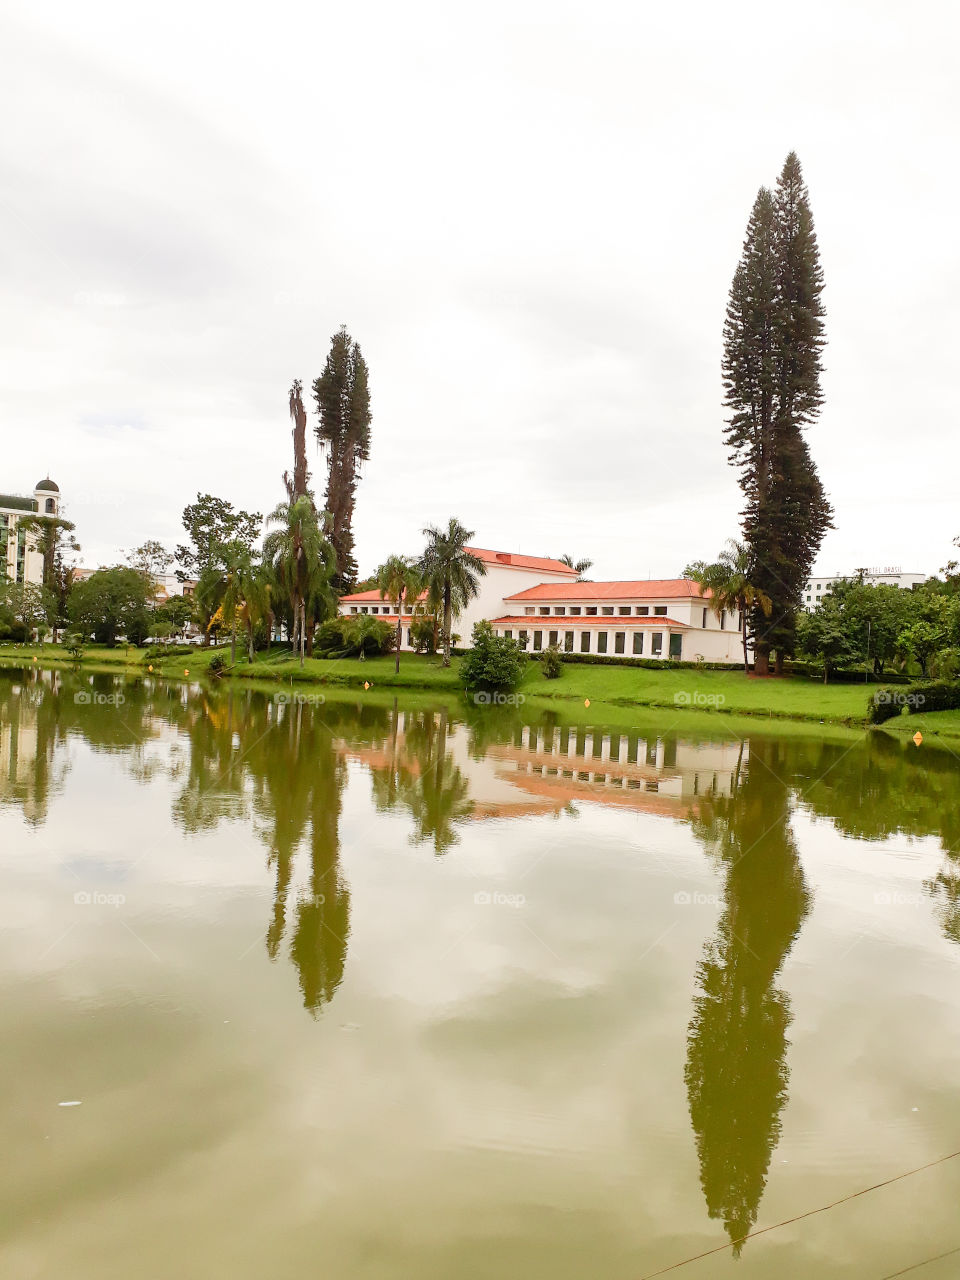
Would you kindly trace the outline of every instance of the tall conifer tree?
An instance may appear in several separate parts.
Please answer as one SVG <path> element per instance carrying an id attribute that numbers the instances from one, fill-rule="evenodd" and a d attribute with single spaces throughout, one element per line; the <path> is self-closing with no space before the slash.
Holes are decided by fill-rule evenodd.
<path id="1" fill-rule="evenodd" d="M 357 575 L 352 527 L 356 490 L 362 463 L 369 458 L 371 414 L 367 365 L 355 341 L 343 326 L 333 337 L 323 373 L 313 382 L 313 391 L 319 420 L 315 428 L 318 441 L 327 456 L 328 477 L 325 506 L 330 515 L 329 535 L 336 554 L 336 568 L 333 584 L 340 593 L 351 588 Z"/>
<path id="2" fill-rule="evenodd" d="M 821 355 L 824 344 L 822 301 L 823 277 L 808 196 L 797 156 L 789 153 L 774 194 L 762 187 L 754 203 L 740 260 L 731 288 L 724 329 L 723 380 L 726 406 L 731 412 L 724 435 L 746 499 L 743 515 L 743 536 L 751 552 L 751 578 L 774 604 L 769 618 L 756 609 L 751 620 L 756 671 L 766 674 L 772 649 L 776 651 L 778 669 L 785 654 L 792 653 L 802 590 L 833 514 L 802 432 L 817 418 L 821 405 Z"/>

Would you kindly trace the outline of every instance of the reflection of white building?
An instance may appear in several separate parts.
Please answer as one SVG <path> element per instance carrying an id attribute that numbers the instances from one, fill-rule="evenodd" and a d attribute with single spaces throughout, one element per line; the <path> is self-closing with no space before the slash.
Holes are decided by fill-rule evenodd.
<path id="1" fill-rule="evenodd" d="M 448 728 L 444 744 L 445 759 L 467 783 L 468 821 L 557 813 L 576 800 L 681 818 L 696 816 L 705 801 L 733 795 L 750 756 L 747 744 L 737 740 L 695 743 L 631 729 L 621 731 L 583 726 L 548 727 L 533 725 L 518 727 L 512 741 L 491 745 L 481 756 L 471 753 L 469 730 L 461 724 Z M 337 742 L 338 751 L 375 771 L 419 773 L 419 760 L 406 735 L 424 713 L 397 711 L 396 732 L 377 745 L 358 744 L 345 739 Z"/>
<path id="2" fill-rule="evenodd" d="M 884 585 L 902 589 L 910 589 L 927 580 L 927 574 L 903 572 L 899 566 L 886 566 L 860 570 L 850 574 L 820 575 L 814 574 L 806 584 L 803 597 L 803 603 L 806 611 L 812 611 L 836 583 L 843 581 L 856 581 L 862 579 L 865 585 L 877 586 Z"/>
<path id="3" fill-rule="evenodd" d="M 0 578 L 21 583 L 43 584 L 43 556 L 36 546 L 36 538 L 23 524 L 25 516 L 59 516 L 61 503 L 58 485 L 47 477 L 37 483 L 32 497 L 0 494 Z"/>
<path id="4" fill-rule="evenodd" d="M 477 598 L 454 623 L 462 645 L 468 645 L 474 622 L 485 618 L 497 633 L 515 640 L 531 654 L 555 644 L 567 653 L 727 663 L 735 664 L 743 660 L 737 612 L 715 614 L 698 584 L 688 579 L 600 582 L 578 581 L 576 573 L 558 560 L 471 548 L 488 566 Z M 395 602 L 385 600 L 374 590 L 341 597 L 340 614 L 377 614 L 396 626 Z M 412 648 L 413 601 L 403 608 L 402 625 L 403 648 Z"/>

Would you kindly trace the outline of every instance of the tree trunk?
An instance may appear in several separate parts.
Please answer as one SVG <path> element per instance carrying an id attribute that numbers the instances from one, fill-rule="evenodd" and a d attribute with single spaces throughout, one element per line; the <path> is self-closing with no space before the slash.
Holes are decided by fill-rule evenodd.
<path id="1" fill-rule="evenodd" d="M 775 665 L 775 675 L 779 677 L 783 675 L 783 653 L 779 648 L 776 652 Z"/>
<path id="2" fill-rule="evenodd" d="M 236 623 L 234 622 L 231 629 L 231 666 L 234 666 L 236 661 Z"/>
<path id="3" fill-rule="evenodd" d="M 443 667 L 449 668 L 451 660 L 452 604 L 449 587 L 446 587 L 444 594 L 444 648 Z"/>
<path id="4" fill-rule="evenodd" d="M 402 618 L 401 614 L 402 596 L 398 596 L 397 603 L 397 612 L 398 616 L 397 620 L 396 643 L 395 666 L 395 674 L 399 674 L 400 666 L 400 648 L 402 641 Z"/>
<path id="5" fill-rule="evenodd" d="M 744 670 L 745 674 L 749 674 L 748 646 L 747 631 L 747 618 L 745 610 L 741 610 L 741 631 L 743 652 Z"/>
<path id="6" fill-rule="evenodd" d="M 769 675 L 769 649 L 755 644 L 754 657 L 754 670 L 756 675 L 765 677 Z"/>
<path id="7" fill-rule="evenodd" d="M 300 638 L 300 667 L 304 667 L 305 646 L 306 616 L 305 601 L 300 601 L 300 620 L 299 624 Z"/>

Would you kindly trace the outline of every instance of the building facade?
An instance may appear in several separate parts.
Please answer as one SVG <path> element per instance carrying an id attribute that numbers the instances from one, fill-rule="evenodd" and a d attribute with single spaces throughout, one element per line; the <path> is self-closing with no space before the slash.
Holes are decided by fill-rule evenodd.
<path id="1" fill-rule="evenodd" d="M 857 570 L 852 574 L 813 575 L 805 586 L 803 597 L 803 605 L 806 611 L 813 611 L 836 583 L 843 581 L 855 581 L 862 580 L 865 584 L 874 586 L 885 585 L 901 589 L 910 589 L 927 580 L 928 574 L 903 572 L 899 565 Z"/>
<path id="2" fill-rule="evenodd" d="M 24 518 L 40 516 L 57 517 L 60 513 L 61 501 L 59 487 L 47 476 L 37 484 L 32 497 L 0 494 L 0 577 L 13 582 L 41 585 L 43 581 L 43 557 L 36 545 L 36 539 L 24 524 Z"/>
<path id="3" fill-rule="evenodd" d="M 524 650 L 532 654 L 555 644 L 566 653 L 738 664 L 743 659 L 739 616 L 735 611 L 716 615 L 699 585 L 687 579 L 578 582 L 576 573 L 558 560 L 473 549 L 487 564 L 487 575 L 480 580 L 480 594 L 454 623 L 460 646 L 468 644 L 475 621 L 488 620 L 497 634 L 517 641 Z M 341 597 L 340 615 L 373 614 L 397 626 L 396 603 L 385 600 L 374 590 Z M 412 649 L 413 602 L 404 606 L 401 619 L 402 649 Z"/>

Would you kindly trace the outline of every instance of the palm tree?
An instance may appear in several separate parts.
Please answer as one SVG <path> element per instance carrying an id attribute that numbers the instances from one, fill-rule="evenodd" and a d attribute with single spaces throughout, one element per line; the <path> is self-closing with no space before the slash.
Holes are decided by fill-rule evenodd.
<path id="1" fill-rule="evenodd" d="M 446 531 L 430 525 L 422 531 L 429 540 L 421 562 L 421 570 L 428 595 L 433 606 L 443 610 L 443 667 L 450 667 L 453 616 L 460 614 L 469 602 L 478 595 L 478 578 L 486 574 L 486 565 L 466 545 L 475 533 L 465 529 L 456 518 L 450 517 Z"/>
<path id="2" fill-rule="evenodd" d="M 560 557 L 560 561 L 576 571 L 578 579 L 582 579 L 582 575 L 593 566 L 593 560 L 585 558 L 575 561 L 571 554 L 565 553 Z"/>
<path id="3" fill-rule="evenodd" d="M 264 540 L 264 559 L 271 567 L 275 581 L 290 602 L 293 619 L 291 640 L 295 652 L 299 649 L 301 667 L 304 662 L 308 614 L 312 622 L 316 610 L 326 615 L 336 609 L 336 598 L 330 586 L 330 580 L 335 568 L 335 555 L 332 547 L 324 536 L 316 509 L 309 495 L 303 495 L 291 501 L 281 502 L 267 518 L 267 523 L 277 525 Z"/>
<path id="4" fill-rule="evenodd" d="M 730 538 L 716 562 L 696 561 L 686 567 L 683 576 L 696 582 L 710 597 L 710 607 L 718 619 L 725 612 L 737 609 L 739 614 L 745 672 L 749 672 L 747 627 L 748 611 L 756 606 L 769 618 L 772 608 L 771 598 L 751 581 L 750 552 L 746 545 Z"/>
<path id="5" fill-rule="evenodd" d="M 272 601 L 273 585 L 268 568 L 262 566 L 255 566 L 244 582 L 243 599 L 238 611 L 247 633 L 249 662 L 253 663 L 255 659 L 254 645 L 256 632 L 261 625 L 267 624 L 269 652 L 269 638 L 272 631 L 273 617 Z"/>
<path id="6" fill-rule="evenodd" d="M 423 578 L 417 564 L 406 557 L 391 555 L 377 571 L 376 580 L 381 599 L 388 598 L 396 602 L 397 616 L 395 655 L 395 674 L 400 672 L 400 651 L 402 640 L 402 605 L 405 600 L 418 600 L 423 590 Z"/>

